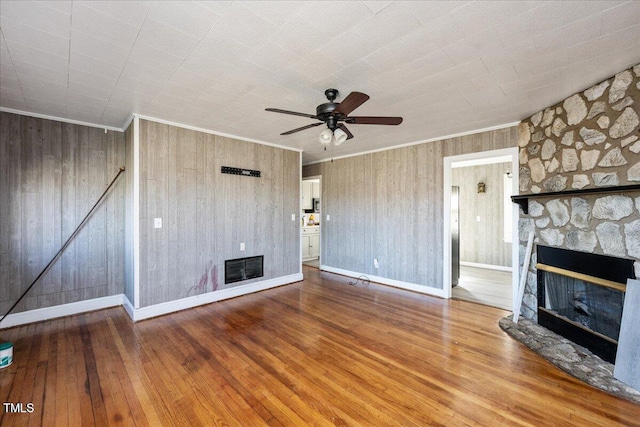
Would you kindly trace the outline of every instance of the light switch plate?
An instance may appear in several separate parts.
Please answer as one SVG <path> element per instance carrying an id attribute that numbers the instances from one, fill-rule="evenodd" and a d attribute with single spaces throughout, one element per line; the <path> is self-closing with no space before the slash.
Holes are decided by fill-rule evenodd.
<path id="1" fill-rule="evenodd" d="M 162 228 L 162 218 L 154 218 L 154 228 L 156 228 L 157 229 Z"/>
<path id="2" fill-rule="evenodd" d="M 240 243 L 240 250 L 243 251 L 245 250 L 245 243 Z"/>
<path id="3" fill-rule="evenodd" d="M 329 221 L 330 219 L 330 215 L 327 214 L 326 216 L 326 220 Z"/>
<path id="4" fill-rule="evenodd" d="M 291 220 L 294 221 L 295 221 L 296 218 L 294 217 L 297 215 L 293 214 L 291 216 Z"/>

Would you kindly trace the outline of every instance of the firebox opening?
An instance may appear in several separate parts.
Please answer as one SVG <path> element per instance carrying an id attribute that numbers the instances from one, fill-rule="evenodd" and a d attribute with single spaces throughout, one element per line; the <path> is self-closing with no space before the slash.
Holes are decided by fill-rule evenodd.
<path id="1" fill-rule="evenodd" d="M 544 307 L 554 313 L 589 329 L 602 335 L 617 343 L 620 329 L 624 299 L 624 288 L 613 288 L 568 276 L 545 271 L 545 295 L 547 296 Z M 538 268 L 543 270 L 545 266 L 541 264 Z"/>
<path id="2" fill-rule="evenodd" d="M 574 342 L 587 348 L 605 360 L 615 364 L 618 337 L 619 337 L 627 278 L 634 278 L 633 260 L 548 247 L 538 245 L 538 323 Z"/>

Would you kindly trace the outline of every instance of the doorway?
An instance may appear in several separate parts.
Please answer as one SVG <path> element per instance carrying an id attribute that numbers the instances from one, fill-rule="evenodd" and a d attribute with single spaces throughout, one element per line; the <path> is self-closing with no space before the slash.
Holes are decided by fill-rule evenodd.
<path id="1" fill-rule="evenodd" d="M 511 203 L 509 195 L 518 193 L 518 150 L 513 148 L 446 157 L 444 161 L 444 188 L 443 287 L 445 297 L 466 300 L 512 311 L 517 293 L 518 279 L 518 240 L 517 235 L 518 212 L 517 205 Z M 455 236 L 459 237 L 457 246 Z"/>
<path id="2" fill-rule="evenodd" d="M 301 259 L 302 265 L 319 269 L 321 264 L 321 231 L 322 227 L 321 220 L 322 193 L 321 180 L 321 176 L 312 176 L 303 178 L 301 185 L 302 189 L 301 206 Z"/>

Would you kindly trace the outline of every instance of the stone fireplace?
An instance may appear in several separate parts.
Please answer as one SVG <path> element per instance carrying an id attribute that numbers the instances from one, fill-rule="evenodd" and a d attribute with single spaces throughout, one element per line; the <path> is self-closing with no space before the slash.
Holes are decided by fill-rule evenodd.
<path id="1" fill-rule="evenodd" d="M 545 247 L 562 250 L 559 259 L 566 258 L 569 252 L 623 259 L 627 270 L 624 278 L 606 280 L 624 284 L 627 278 L 640 278 L 640 97 L 640 65 L 636 65 L 533 115 L 519 125 L 520 194 L 527 196 L 526 209 L 521 210 L 519 225 L 520 265 L 523 263 L 529 231 L 534 231 L 536 248 Z M 584 323 L 596 322 L 591 314 L 595 308 L 585 304 L 585 298 L 601 298 L 609 297 L 611 306 L 621 305 L 621 295 L 612 288 L 599 289 L 575 280 L 555 277 L 564 275 L 544 270 L 538 252 L 535 248 L 527 277 L 522 309 L 520 313 L 523 317 L 544 323 L 543 317 L 558 316 L 550 312 L 547 303 L 555 304 L 555 311 L 564 311 L 564 317 L 584 328 Z M 614 323 L 611 307 L 599 315 L 596 333 L 614 341 L 609 323 Z M 550 296 L 543 278 L 557 281 L 567 296 Z"/>
<path id="2" fill-rule="evenodd" d="M 537 275 L 538 323 L 580 345 L 584 346 L 605 360 L 614 363 L 620 331 L 627 279 L 634 277 L 633 260 L 602 255 L 586 253 L 538 245 L 537 250 Z"/>

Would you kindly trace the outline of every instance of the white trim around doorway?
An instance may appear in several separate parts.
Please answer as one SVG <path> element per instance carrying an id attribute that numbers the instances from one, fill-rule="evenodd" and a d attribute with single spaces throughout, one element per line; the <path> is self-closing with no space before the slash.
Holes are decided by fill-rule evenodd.
<path id="1" fill-rule="evenodd" d="M 451 168 L 473 165 L 497 163 L 511 161 L 512 183 L 512 194 L 518 194 L 518 184 L 519 180 L 518 169 L 518 147 L 501 149 L 444 157 L 443 195 L 444 199 L 443 226 L 443 288 L 444 298 L 451 298 L 452 290 L 451 277 Z M 512 235 L 514 236 L 512 244 L 512 279 L 513 299 L 517 298 L 519 279 L 519 247 L 517 238 L 518 234 L 518 219 L 519 215 L 518 206 L 514 203 L 512 207 Z"/>

